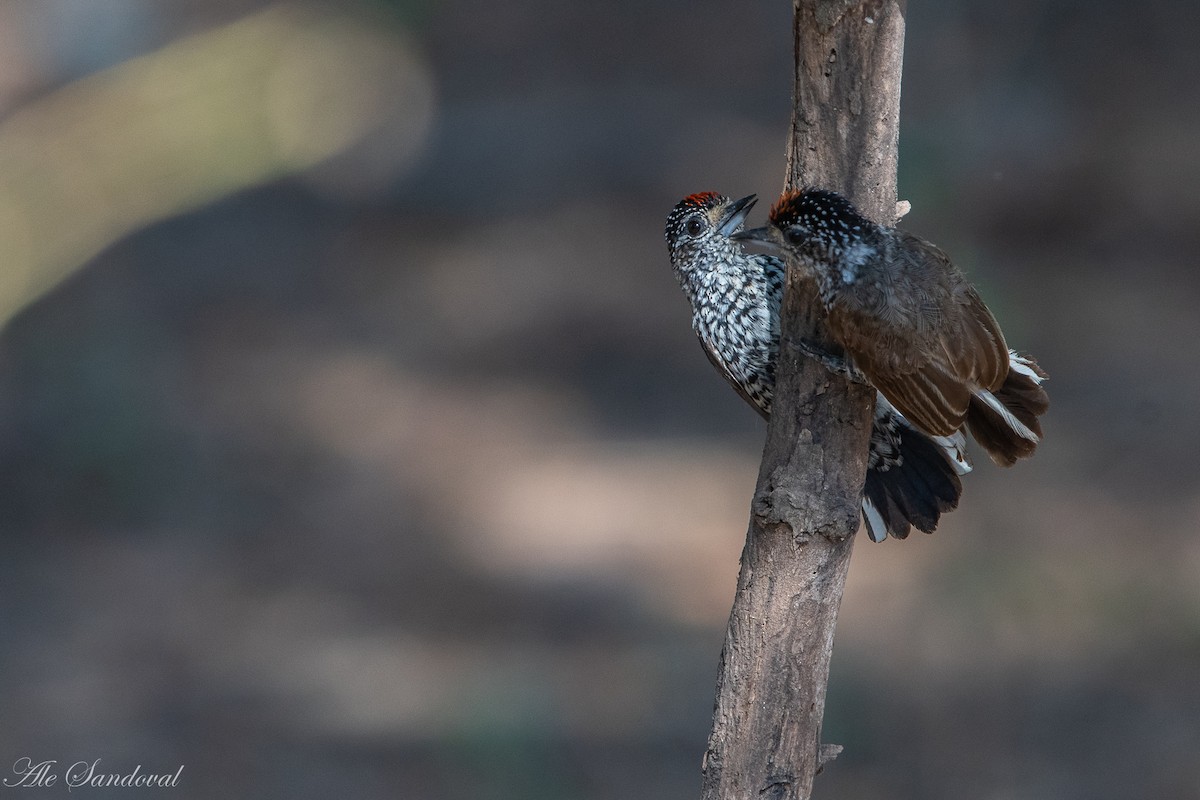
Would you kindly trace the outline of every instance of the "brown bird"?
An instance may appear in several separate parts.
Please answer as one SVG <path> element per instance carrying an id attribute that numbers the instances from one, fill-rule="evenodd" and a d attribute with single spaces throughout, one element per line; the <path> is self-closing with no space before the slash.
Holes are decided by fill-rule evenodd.
<path id="1" fill-rule="evenodd" d="M 786 264 L 774 255 L 748 252 L 730 237 L 743 223 L 755 201 L 754 195 L 737 200 L 705 191 L 682 199 L 668 216 L 665 233 L 673 270 L 692 308 L 692 325 L 707 357 L 741 397 L 766 419 L 772 414 L 780 339 L 780 320 Z M 915 429 L 877 392 L 861 506 L 865 528 L 872 541 L 880 542 L 889 536 L 905 539 L 913 527 L 932 534 L 942 514 L 956 508 L 963 488 L 959 477 L 972 469 L 965 455 L 965 439 L 961 433 L 948 437 L 931 437 Z"/>
<path id="2" fill-rule="evenodd" d="M 848 200 L 831 191 L 812 189 L 784 194 L 771 211 L 769 226 L 733 234 L 733 238 L 757 241 L 781 253 L 800 270 L 815 279 L 832 338 L 844 349 L 853 366 L 914 426 L 932 436 L 950 436 L 966 426 L 995 462 L 1005 467 L 1033 454 L 1043 435 L 1038 417 L 1046 412 L 1050 401 L 1041 383 L 1047 377 L 1034 360 L 1009 350 L 997 321 L 974 288 L 938 247 L 907 232 L 881 226 L 863 217 Z"/>

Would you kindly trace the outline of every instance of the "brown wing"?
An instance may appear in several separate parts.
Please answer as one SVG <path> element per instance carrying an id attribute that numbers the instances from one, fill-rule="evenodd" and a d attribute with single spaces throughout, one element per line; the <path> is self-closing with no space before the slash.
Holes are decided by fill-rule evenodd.
<path id="1" fill-rule="evenodd" d="M 898 233 L 899 246 L 889 256 L 903 260 L 894 274 L 900 276 L 886 291 L 857 307 L 848 301 L 830 308 L 830 328 L 868 378 L 907 419 L 929 434 L 947 436 L 963 427 L 974 388 L 995 388 L 1003 384 L 1008 371 L 1008 351 L 997 323 L 972 287 L 938 248 L 913 236 Z"/>
<path id="2" fill-rule="evenodd" d="M 885 365 L 865 359 L 848 347 L 856 363 L 876 388 L 915 426 L 931 435 L 948 436 L 960 429 L 964 423 L 970 402 L 970 390 L 967 384 L 935 362 L 929 361 L 910 371 L 903 372 L 889 369 Z"/>
<path id="3" fill-rule="evenodd" d="M 943 336 L 943 339 L 953 338 L 953 342 L 948 342 L 947 351 L 961 378 L 981 388 L 995 391 L 1003 385 L 1009 373 L 1009 351 L 999 325 L 975 289 L 963 280 L 957 287 L 960 313 L 957 336 Z"/>

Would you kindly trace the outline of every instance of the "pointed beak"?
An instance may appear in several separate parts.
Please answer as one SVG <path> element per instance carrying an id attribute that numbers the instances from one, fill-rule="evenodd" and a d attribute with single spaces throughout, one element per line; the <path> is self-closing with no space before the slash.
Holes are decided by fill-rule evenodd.
<path id="1" fill-rule="evenodd" d="M 779 244 L 772 235 L 769 228 L 766 226 L 737 232 L 731 234 L 730 238 L 740 241 L 758 245 L 771 252 L 777 253 L 781 251 Z"/>
<path id="2" fill-rule="evenodd" d="M 726 208 L 724 214 L 717 227 L 717 233 L 724 236 L 731 236 L 743 224 L 747 215 L 758 199 L 753 194 L 732 202 Z"/>

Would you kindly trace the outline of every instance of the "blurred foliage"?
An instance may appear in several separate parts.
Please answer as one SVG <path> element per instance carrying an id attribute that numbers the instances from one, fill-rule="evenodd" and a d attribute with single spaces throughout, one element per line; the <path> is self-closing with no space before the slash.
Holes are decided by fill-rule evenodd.
<path id="1" fill-rule="evenodd" d="M 402 152 L 415 150 L 429 125 L 433 90 L 420 62 L 397 41 L 346 18 L 278 6 L 217 29 L 189 36 L 164 48 L 69 85 L 15 112 L 0 129 L 0 248 L 7 264 L 0 287 L 0 322 L 121 237 L 156 220 L 203 205 L 232 192 L 311 167 L 363 139 L 378 126 L 385 101 L 404 108 L 409 142 L 396 138 L 389 145 Z"/>

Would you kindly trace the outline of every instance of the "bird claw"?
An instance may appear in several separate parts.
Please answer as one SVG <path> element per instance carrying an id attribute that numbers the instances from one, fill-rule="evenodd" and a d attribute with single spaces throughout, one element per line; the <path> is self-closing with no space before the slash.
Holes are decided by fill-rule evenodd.
<path id="1" fill-rule="evenodd" d="M 791 347 L 819 363 L 831 372 L 847 379 L 854 383 L 862 385 L 870 385 L 869 379 L 847 358 L 830 353 L 819 346 L 804 339 L 789 339 L 787 343 Z"/>

